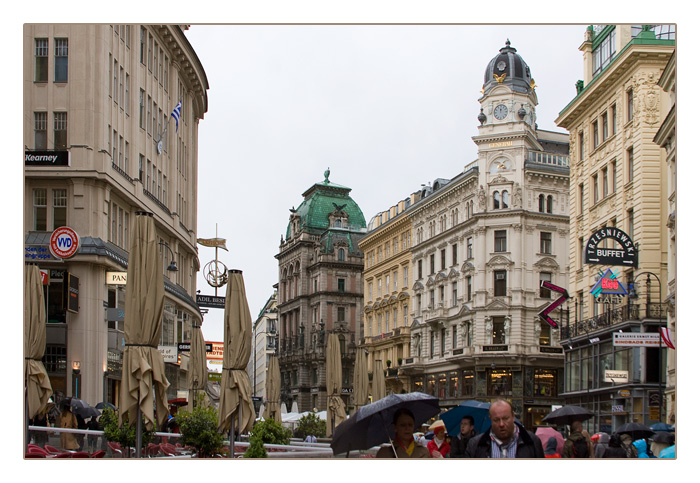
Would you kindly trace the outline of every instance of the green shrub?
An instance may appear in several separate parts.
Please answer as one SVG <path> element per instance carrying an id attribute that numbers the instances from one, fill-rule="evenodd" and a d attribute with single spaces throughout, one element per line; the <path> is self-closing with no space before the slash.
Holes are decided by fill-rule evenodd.
<path id="1" fill-rule="evenodd" d="M 104 409 L 100 418 L 100 424 L 102 425 L 106 439 L 111 442 L 115 442 L 124 448 L 131 447 L 135 447 L 136 441 L 136 425 L 129 427 L 128 412 L 125 416 L 124 424 L 119 425 L 118 413 L 109 408 Z M 150 431 L 146 429 L 146 424 L 145 417 L 141 414 L 142 422 L 142 449 L 152 440 L 154 431 Z"/>
<path id="2" fill-rule="evenodd" d="M 268 419 L 264 421 L 256 423 L 250 433 L 250 444 L 243 456 L 246 458 L 263 458 L 267 457 L 267 452 L 263 445 L 268 444 L 288 445 L 292 436 L 292 431 L 282 426 L 282 424 L 272 419 Z"/>
<path id="3" fill-rule="evenodd" d="M 218 412 L 214 407 L 203 407 L 203 394 L 198 394 L 198 405 L 192 411 L 180 410 L 175 416 L 175 420 L 182 435 L 181 440 L 184 445 L 188 445 L 195 448 L 199 457 L 212 457 L 219 453 L 224 441 L 224 437 L 218 430 Z"/>
<path id="4" fill-rule="evenodd" d="M 294 436 L 298 438 L 304 438 L 309 435 L 313 435 L 319 437 L 323 437 L 326 432 L 326 422 L 314 414 L 310 413 L 303 416 L 300 419 L 294 432 Z"/>

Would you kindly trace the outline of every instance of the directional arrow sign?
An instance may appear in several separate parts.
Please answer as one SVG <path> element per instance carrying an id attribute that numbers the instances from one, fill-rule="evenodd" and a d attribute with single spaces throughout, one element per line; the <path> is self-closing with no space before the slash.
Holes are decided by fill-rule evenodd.
<path id="1" fill-rule="evenodd" d="M 561 305 L 565 301 L 569 298 L 569 294 L 564 288 L 554 285 L 547 281 L 541 281 L 541 287 L 563 294 L 560 297 L 539 313 L 539 316 L 553 327 L 558 329 L 558 325 L 548 314 Z"/>

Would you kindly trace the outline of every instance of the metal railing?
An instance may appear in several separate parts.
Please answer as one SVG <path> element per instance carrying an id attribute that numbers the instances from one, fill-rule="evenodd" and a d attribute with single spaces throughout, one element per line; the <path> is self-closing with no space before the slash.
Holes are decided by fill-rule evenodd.
<path id="1" fill-rule="evenodd" d="M 649 319 L 664 320 L 666 316 L 665 311 L 665 305 L 662 303 L 650 303 L 643 306 L 637 304 L 625 305 L 606 311 L 602 314 L 583 320 L 575 322 L 569 325 L 564 325 L 561 329 L 560 340 L 566 340 L 586 335 L 592 332 L 609 327 L 627 321 L 639 321 L 643 319 Z"/>

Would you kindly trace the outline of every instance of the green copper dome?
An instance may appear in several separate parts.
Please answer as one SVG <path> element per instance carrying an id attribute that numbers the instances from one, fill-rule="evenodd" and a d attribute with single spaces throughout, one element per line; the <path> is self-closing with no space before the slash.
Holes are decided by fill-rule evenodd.
<path id="1" fill-rule="evenodd" d="M 366 221 L 361 209 L 349 195 L 351 188 L 329 182 L 330 171 L 326 169 L 324 181 L 316 183 L 303 194 L 304 200 L 297 209 L 292 209 L 292 218 L 298 215 L 301 231 L 321 233 L 329 229 L 336 228 L 354 231 L 366 229 Z M 292 219 L 287 228 L 286 237 L 288 240 L 292 235 Z M 330 222 L 331 218 L 335 220 L 332 227 Z"/>

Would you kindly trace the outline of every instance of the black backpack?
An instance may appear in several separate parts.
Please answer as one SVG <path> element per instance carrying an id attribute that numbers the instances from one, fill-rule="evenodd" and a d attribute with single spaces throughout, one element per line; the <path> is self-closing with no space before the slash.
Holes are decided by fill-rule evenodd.
<path id="1" fill-rule="evenodd" d="M 575 458 L 589 458 L 589 450 L 587 441 L 584 439 L 578 439 L 573 442 L 573 453 Z"/>

